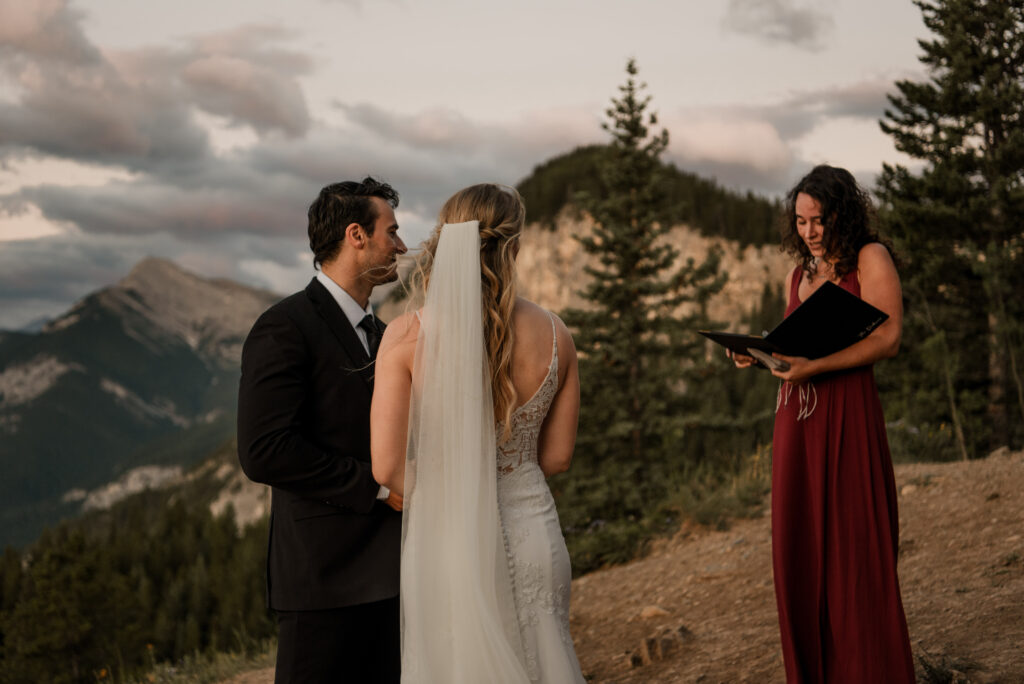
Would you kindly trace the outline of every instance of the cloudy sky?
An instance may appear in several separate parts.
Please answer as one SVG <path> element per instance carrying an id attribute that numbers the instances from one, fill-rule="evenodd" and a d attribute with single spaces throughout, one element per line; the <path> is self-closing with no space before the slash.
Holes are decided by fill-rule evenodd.
<path id="1" fill-rule="evenodd" d="M 869 184 L 884 161 L 904 161 L 877 126 L 895 79 L 922 78 L 917 40 L 928 35 L 911 0 L 520 0 L 515 3 L 468 0 L 0 0 L 0 328 L 18 328 L 42 316 L 56 316 L 86 293 L 115 282 L 146 254 L 167 257 L 202 275 L 228 277 L 283 293 L 300 288 L 312 274 L 305 234 L 305 210 L 322 185 L 368 174 L 388 179 L 403 194 L 398 218 L 408 243 L 423 238 L 441 202 L 458 188 L 484 179 L 514 184 L 538 164 L 577 145 L 606 140 L 600 126 L 603 110 L 623 79 L 626 59 L 635 56 L 661 121 L 671 133 L 668 160 L 739 190 L 778 196 L 815 162 L 845 166 Z"/>

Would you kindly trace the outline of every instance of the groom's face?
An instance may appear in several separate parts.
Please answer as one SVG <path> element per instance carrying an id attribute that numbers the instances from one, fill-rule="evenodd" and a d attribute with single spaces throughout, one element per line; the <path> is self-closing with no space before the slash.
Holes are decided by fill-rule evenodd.
<path id="1" fill-rule="evenodd" d="M 364 256 L 363 270 L 369 280 L 375 285 L 391 282 L 397 279 L 397 256 L 406 253 L 407 248 L 398 233 L 399 228 L 392 207 L 383 199 L 372 197 L 377 214 L 373 234 L 369 236 Z"/>

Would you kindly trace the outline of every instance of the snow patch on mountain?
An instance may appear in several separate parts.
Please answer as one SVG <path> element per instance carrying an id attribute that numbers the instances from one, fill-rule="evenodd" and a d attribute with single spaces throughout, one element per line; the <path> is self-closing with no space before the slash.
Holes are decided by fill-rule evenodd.
<path id="1" fill-rule="evenodd" d="M 162 397 L 153 402 L 147 402 L 127 388 L 108 378 L 103 378 L 100 382 L 101 389 L 111 394 L 116 398 L 119 405 L 138 417 L 149 418 L 160 420 L 167 420 L 180 427 L 187 427 L 192 423 L 189 419 L 179 414 L 173 402 Z"/>
<path id="2" fill-rule="evenodd" d="M 182 468 L 178 466 L 168 467 L 152 465 L 133 468 L 117 480 L 90 492 L 85 496 L 82 506 L 83 511 L 108 509 L 117 502 L 131 495 L 145 490 L 165 487 L 182 480 Z M 64 497 L 65 502 L 81 498 L 81 490 L 70 490 Z"/>
<path id="3" fill-rule="evenodd" d="M 65 363 L 53 356 L 39 355 L 24 363 L 13 365 L 0 372 L 0 410 L 28 403 L 43 394 L 56 384 L 60 377 L 73 370 L 83 370 L 79 365 Z"/>

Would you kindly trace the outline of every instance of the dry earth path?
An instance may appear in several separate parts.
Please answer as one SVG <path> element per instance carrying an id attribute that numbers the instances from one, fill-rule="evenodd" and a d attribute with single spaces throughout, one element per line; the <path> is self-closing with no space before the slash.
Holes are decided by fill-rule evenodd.
<path id="1" fill-rule="evenodd" d="M 610 684 L 784 682 L 771 578 L 769 521 L 766 517 L 738 522 L 725 532 L 689 528 L 659 544 L 643 559 L 588 575 L 573 582 L 571 622 L 581 664 L 590 682 Z M 923 660 L 949 678 L 944 681 L 1017 684 L 1024 682 L 1024 453 L 1003 450 L 979 461 L 938 464 L 913 464 L 896 466 L 901 521 L 900 572 L 904 604 L 921 682 L 928 680 Z M 271 669 L 240 674 L 231 684 L 269 684 L 273 678 Z"/>

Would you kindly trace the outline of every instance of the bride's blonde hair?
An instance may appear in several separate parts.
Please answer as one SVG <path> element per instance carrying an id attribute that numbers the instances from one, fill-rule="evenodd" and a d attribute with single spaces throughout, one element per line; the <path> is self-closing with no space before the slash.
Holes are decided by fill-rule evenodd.
<path id="1" fill-rule="evenodd" d="M 419 300 L 427 288 L 442 226 L 474 220 L 479 222 L 484 337 L 489 365 L 495 419 L 504 422 L 503 441 L 510 433 L 510 421 L 517 397 L 511 374 L 511 361 L 513 341 L 512 314 L 516 299 L 515 261 L 519 237 L 525 222 L 525 207 L 521 196 L 513 187 L 487 183 L 471 186 L 460 191 L 447 200 L 440 210 L 437 224 L 417 257 L 412 277 L 413 301 Z"/>

